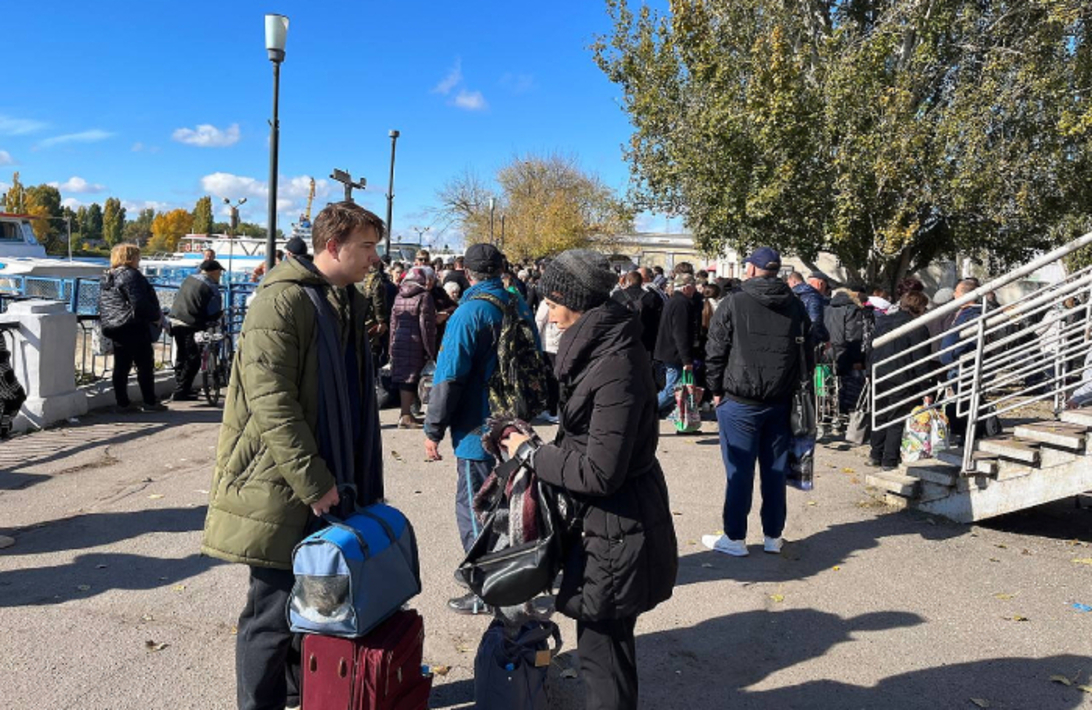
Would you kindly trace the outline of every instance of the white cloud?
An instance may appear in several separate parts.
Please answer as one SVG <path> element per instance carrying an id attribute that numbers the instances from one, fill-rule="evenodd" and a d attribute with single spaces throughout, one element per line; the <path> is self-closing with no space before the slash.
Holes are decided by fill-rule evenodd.
<path id="1" fill-rule="evenodd" d="M 201 178 L 202 189 L 216 198 L 227 198 L 233 200 L 243 197 L 256 197 L 265 198 L 269 192 L 266 183 L 255 178 L 242 176 L 221 172 L 216 172 Z"/>
<path id="2" fill-rule="evenodd" d="M 0 182 L 0 193 L 5 193 L 11 188 L 11 184 L 1 181 Z"/>
<path id="3" fill-rule="evenodd" d="M 14 118 L 6 115 L 0 114 L 0 135 L 23 135 L 39 131 L 45 128 L 47 124 L 35 120 Z"/>
<path id="4" fill-rule="evenodd" d="M 228 147 L 238 142 L 240 138 L 240 126 L 236 123 L 223 130 L 217 128 L 210 124 L 199 124 L 196 129 L 182 128 L 176 129 L 172 134 L 172 139 L 178 142 L 199 147 Z"/>
<path id="5" fill-rule="evenodd" d="M 487 103 L 484 97 L 480 91 L 475 91 L 471 92 L 464 89 L 460 91 L 453 101 L 453 105 L 459 108 L 470 111 L 478 111 L 487 109 Z"/>
<path id="6" fill-rule="evenodd" d="M 69 197 L 65 198 L 61 201 L 61 205 L 75 211 L 80 207 L 87 204 L 73 197 Z"/>
<path id="7" fill-rule="evenodd" d="M 534 88 L 534 75 L 526 74 L 505 73 L 500 80 L 500 84 L 516 94 L 521 94 L 529 91 Z"/>
<path id="8" fill-rule="evenodd" d="M 268 197 L 268 182 L 252 177 L 219 172 L 201 177 L 201 189 L 213 197 L 214 203 L 223 205 L 218 210 L 225 217 L 231 213 L 222 202 L 222 198 L 228 198 L 233 202 L 244 197 L 249 200 L 240 211 L 242 220 L 265 223 Z M 297 218 L 305 210 L 307 197 L 310 187 L 310 176 L 287 177 L 282 175 L 279 180 L 277 204 L 281 229 L 287 229 L 286 225 Z M 314 209 L 315 213 L 322 208 L 323 203 L 332 192 L 331 182 L 320 178 L 316 183 Z"/>
<path id="9" fill-rule="evenodd" d="M 73 176 L 64 183 L 52 182 L 48 183 L 49 185 L 57 188 L 63 193 L 73 193 L 82 194 L 103 192 L 107 189 L 105 185 L 89 183 L 84 179 L 77 176 Z"/>
<path id="10" fill-rule="evenodd" d="M 12 165 L 15 161 L 7 151 L 0 150 L 0 165 Z"/>
<path id="11" fill-rule="evenodd" d="M 127 212 L 128 218 L 135 218 L 137 213 L 144 209 L 152 209 L 158 212 L 165 212 L 175 208 L 175 206 L 168 202 L 136 200 L 138 201 L 122 200 L 122 206 Z"/>
<path id="12" fill-rule="evenodd" d="M 39 143 L 39 147 L 46 148 L 68 143 L 84 143 L 95 142 L 107 139 L 115 135 L 114 133 L 98 129 L 93 129 L 71 134 L 66 134 L 45 139 Z"/>
<path id="13" fill-rule="evenodd" d="M 448 95 L 463 79 L 461 68 L 461 58 L 456 58 L 454 66 L 449 71 L 445 77 L 433 88 L 432 92 L 444 95 Z"/>
<path id="14" fill-rule="evenodd" d="M 140 152 L 144 150 L 144 144 L 141 142 L 137 142 L 132 145 L 131 152 Z"/>

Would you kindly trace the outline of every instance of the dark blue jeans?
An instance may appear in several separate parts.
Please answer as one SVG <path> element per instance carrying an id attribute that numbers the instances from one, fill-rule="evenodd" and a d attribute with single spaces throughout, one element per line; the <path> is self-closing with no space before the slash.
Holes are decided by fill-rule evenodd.
<path id="1" fill-rule="evenodd" d="M 480 531 L 480 527 L 473 511 L 473 499 L 493 469 L 493 461 L 482 461 L 457 458 L 458 475 L 456 491 L 456 518 L 462 545 L 465 551 L 469 551 Z"/>
<path id="2" fill-rule="evenodd" d="M 789 467 L 790 438 L 790 404 L 764 405 L 747 405 L 726 398 L 717 409 L 721 449 L 727 475 L 727 488 L 723 516 L 724 531 L 731 540 L 742 540 L 746 538 L 748 517 L 752 506 L 755 463 L 759 465 L 762 503 L 760 511 L 764 534 L 772 538 L 781 537 L 786 517 L 786 478 Z"/>

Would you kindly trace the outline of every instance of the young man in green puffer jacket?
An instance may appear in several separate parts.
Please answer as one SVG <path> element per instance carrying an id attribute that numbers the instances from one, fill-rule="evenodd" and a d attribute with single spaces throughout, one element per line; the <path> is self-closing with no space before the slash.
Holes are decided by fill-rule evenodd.
<path id="1" fill-rule="evenodd" d="M 315 219 L 313 230 L 314 261 L 285 260 L 266 275 L 248 311 L 240 334 L 227 395 L 202 546 L 203 554 L 250 566 L 248 598 L 238 624 L 236 669 L 239 710 L 263 710 L 299 706 L 298 645 L 292 660 L 293 639 L 284 612 L 294 581 L 291 566 L 292 549 L 314 526 L 316 518 L 340 505 L 346 510 L 374 502 L 383 497 L 381 444 L 363 299 L 355 287 L 378 260 L 375 247 L 384 234 L 384 224 L 376 215 L 350 202 L 330 204 Z M 332 395 L 326 379 L 335 355 L 353 386 Z M 341 501 L 337 481 L 356 487 L 356 501 Z M 336 405 L 348 406 L 352 421 L 348 426 L 328 413 L 340 411 Z M 320 339 L 318 329 L 334 327 L 340 338 Z M 318 310 L 307 289 L 316 290 L 323 308 Z M 340 354 L 331 352 L 340 339 Z"/>

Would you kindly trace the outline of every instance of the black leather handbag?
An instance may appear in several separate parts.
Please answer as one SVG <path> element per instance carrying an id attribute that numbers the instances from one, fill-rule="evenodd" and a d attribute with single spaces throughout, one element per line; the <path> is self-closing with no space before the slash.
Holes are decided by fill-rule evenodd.
<path id="1" fill-rule="evenodd" d="M 536 477 L 531 484 L 535 489 L 538 498 L 539 538 L 522 544 L 502 547 L 501 535 L 494 530 L 494 522 L 500 512 L 500 506 L 509 503 L 504 496 L 498 496 L 484 522 L 480 533 L 455 575 L 487 604 L 494 606 L 514 606 L 528 601 L 551 588 L 561 566 L 561 543 L 551 503 L 546 492 L 547 485 L 539 482 Z"/>
<path id="2" fill-rule="evenodd" d="M 793 394 L 790 421 L 791 433 L 794 438 L 815 438 L 817 427 L 817 416 L 814 389 L 814 373 L 809 371 L 805 348 L 806 344 L 806 337 L 803 322 L 797 341 L 799 348 L 801 380 Z"/>

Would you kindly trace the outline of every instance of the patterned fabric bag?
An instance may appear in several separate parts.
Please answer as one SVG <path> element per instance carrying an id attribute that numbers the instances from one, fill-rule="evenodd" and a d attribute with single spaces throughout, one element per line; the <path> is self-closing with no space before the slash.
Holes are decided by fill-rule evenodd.
<path id="1" fill-rule="evenodd" d="M 947 417 L 942 411 L 924 406 L 918 406 L 912 412 L 905 424 L 901 447 L 901 457 L 903 462 L 912 462 L 935 457 L 938 453 L 947 449 L 949 445 L 949 422 Z"/>

